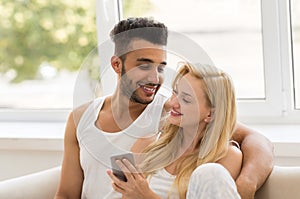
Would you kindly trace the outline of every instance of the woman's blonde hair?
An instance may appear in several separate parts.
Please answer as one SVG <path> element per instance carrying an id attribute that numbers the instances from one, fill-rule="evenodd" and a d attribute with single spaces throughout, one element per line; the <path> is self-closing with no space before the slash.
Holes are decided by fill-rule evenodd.
<path id="1" fill-rule="evenodd" d="M 204 130 L 198 138 L 198 149 L 191 154 L 181 157 L 176 169 L 177 174 L 173 186 L 177 187 L 178 192 L 181 199 L 185 198 L 190 177 L 193 171 L 201 164 L 212 162 L 216 162 L 226 155 L 228 144 L 234 130 L 236 123 L 236 113 L 235 94 L 233 84 L 229 76 L 214 66 L 204 65 L 199 64 L 195 65 L 185 63 L 180 67 L 173 83 L 173 88 L 182 77 L 188 73 L 197 78 L 203 80 L 201 85 L 206 97 L 207 105 L 213 110 L 212 115 L 212 119 L 206 126 Z M 165 167 L 178 158 L 179 150 L 183 136 L 181 128 L 167 122 L 163 129 L 161 137 L 158 141 L 148 146 L 143 153 L 146 157 L 140 166 L 146 175 L 151 175 L 157 170 Z"/>

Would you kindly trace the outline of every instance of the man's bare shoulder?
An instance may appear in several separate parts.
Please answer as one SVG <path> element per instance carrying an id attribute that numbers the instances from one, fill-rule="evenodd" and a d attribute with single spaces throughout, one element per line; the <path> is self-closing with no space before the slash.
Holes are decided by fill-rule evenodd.
<path id="1" fill-rule="evenodd" d="M 246 137 L 256 137 L 258 140 L 261 137 L 265 137 L 262 134 L 254 129 L 251 128 L 240 122 L 238 122 L 236 126 L 236 128 L 234 132 L 232 138 L 240 144 L 243 142 Z"/>
<path id="2" fill-rule="evenodd" d="M 240 122 L 237 122 L 236 128 L 234 133 L 236 134 L 245 135 L 254 134 L 258 133 L 257 131 L 244 124 Z"/>
<path id="3" fill-rule="evenodd" d="M 74 123 L 77 126 L 83 114 L 89 106 L 93 101 L 89 101 L 91 102 L 88 102 L 74 109 L 71 114 L 73 115 Z"/>

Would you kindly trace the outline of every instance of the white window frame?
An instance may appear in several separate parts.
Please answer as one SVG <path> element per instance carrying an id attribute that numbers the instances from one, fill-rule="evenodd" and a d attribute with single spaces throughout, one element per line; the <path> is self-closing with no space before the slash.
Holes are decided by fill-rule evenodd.
<path id="1" fill-rule="evenodd" d="M 292 29 L 290 7 L 290 0 L 278 0 L 278 8 L 280 17 L 279 18 L 281 41 L 280 39 L 281 51 L 281 68 L 283 81 L 282 85 L 282 89 L 284 100 L 282 121 L 285 123 L 292 123 L 299 124 L 300 122 L 299 117 L 300 119 L 300 110 L 295 110 L 295 103 L 294 98 L 295 94 L 294 91 L 293 74 L 293 70 L 292 39 Z"/>
<path id="2" fill-rule="evenodd" d="M 294 98 L 292 66 L 292 46 L 290 10 L 290 0 L 261 0 L 262 22 L 263 50 L 265 77 L 265 83 L 266 97 L 265 101 L 257 102 L 239 102 L 239 114 L 243 120 L 249 123 L 262 123 L 291 124 L 299 124 L 300 111 L 294 109 L 295 105 Z"/>
<path id="3" fill-rule="evenodd" d="M 0 122 L 65 122 L 71 110 L 72 109 L 41 109 L 37 110 L 27 109 L 9 109 L 7 110 L 0 110 Z"/>
<path id="4" fill-rule="evenodd" d="M 265 83 L 265 100 L 248 100 L 246 101 L 242 100 L 238 101 L 238 108 L 240 116 L 248 119 L 252 119 L 255 117 L 277 117 L 281 116 L 282 112 L 283 98 L 281 91 L 282 83 L 281 71 L 280 40 L 280 28 L 278 23 L 276 23 L 279 17 L 278 13 L 278 9 L 277 1 L 271 0 L 262 0 L 261 3 L 262 30 L 263 60 Z"/>

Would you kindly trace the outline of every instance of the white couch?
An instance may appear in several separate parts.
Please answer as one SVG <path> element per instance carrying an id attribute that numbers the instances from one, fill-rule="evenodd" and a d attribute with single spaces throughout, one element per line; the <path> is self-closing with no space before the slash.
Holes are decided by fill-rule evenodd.
<path id="1" fill-rule="evenodd" d="M 55 193 L 58 185 L 60 174 L 60 166 L 55 168 L 40 172 L 29 175 L 7 180 L 0 182 L 0 199 L 53 199 Z M 285 167 L 275 166 L 271 174 L 268 179 L 262 187 L 256 194 L 255 199 L 300 199 L 300 167 Z"/>

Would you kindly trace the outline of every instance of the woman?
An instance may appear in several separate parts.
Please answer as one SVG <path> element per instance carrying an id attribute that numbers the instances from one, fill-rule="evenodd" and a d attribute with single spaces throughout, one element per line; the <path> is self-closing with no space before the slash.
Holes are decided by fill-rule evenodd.
<path id="1" fill-rule="evenodd" d="M 173 84 L 173 94 L 169 103 L 171 110 L 162 132 L 155 138 L 147 138 L 141 139 L 133 146 L 132 151 L 136 153 L 144 152 L 136 158 L 139 166 L 135 167 L 126 160 L 117 161 L 117 163 L 124 172 L 128 181 L 126 182 L 120 180 L 113 175 L 111 171 L 107 172 L 113 181 L 112 185 L 115 191 L 121 193 L 124 198 L 233 198 L 239 198 L 235 185 L 233 180 L 237 178 L 242 164 L 242 155 L 231 139 L 232 134 L 236 125 L 236 110 L 234 88 L 231 80 L 228 75 L 213 66 L 193 65 L 185 63 L 179 70 Z"/>

